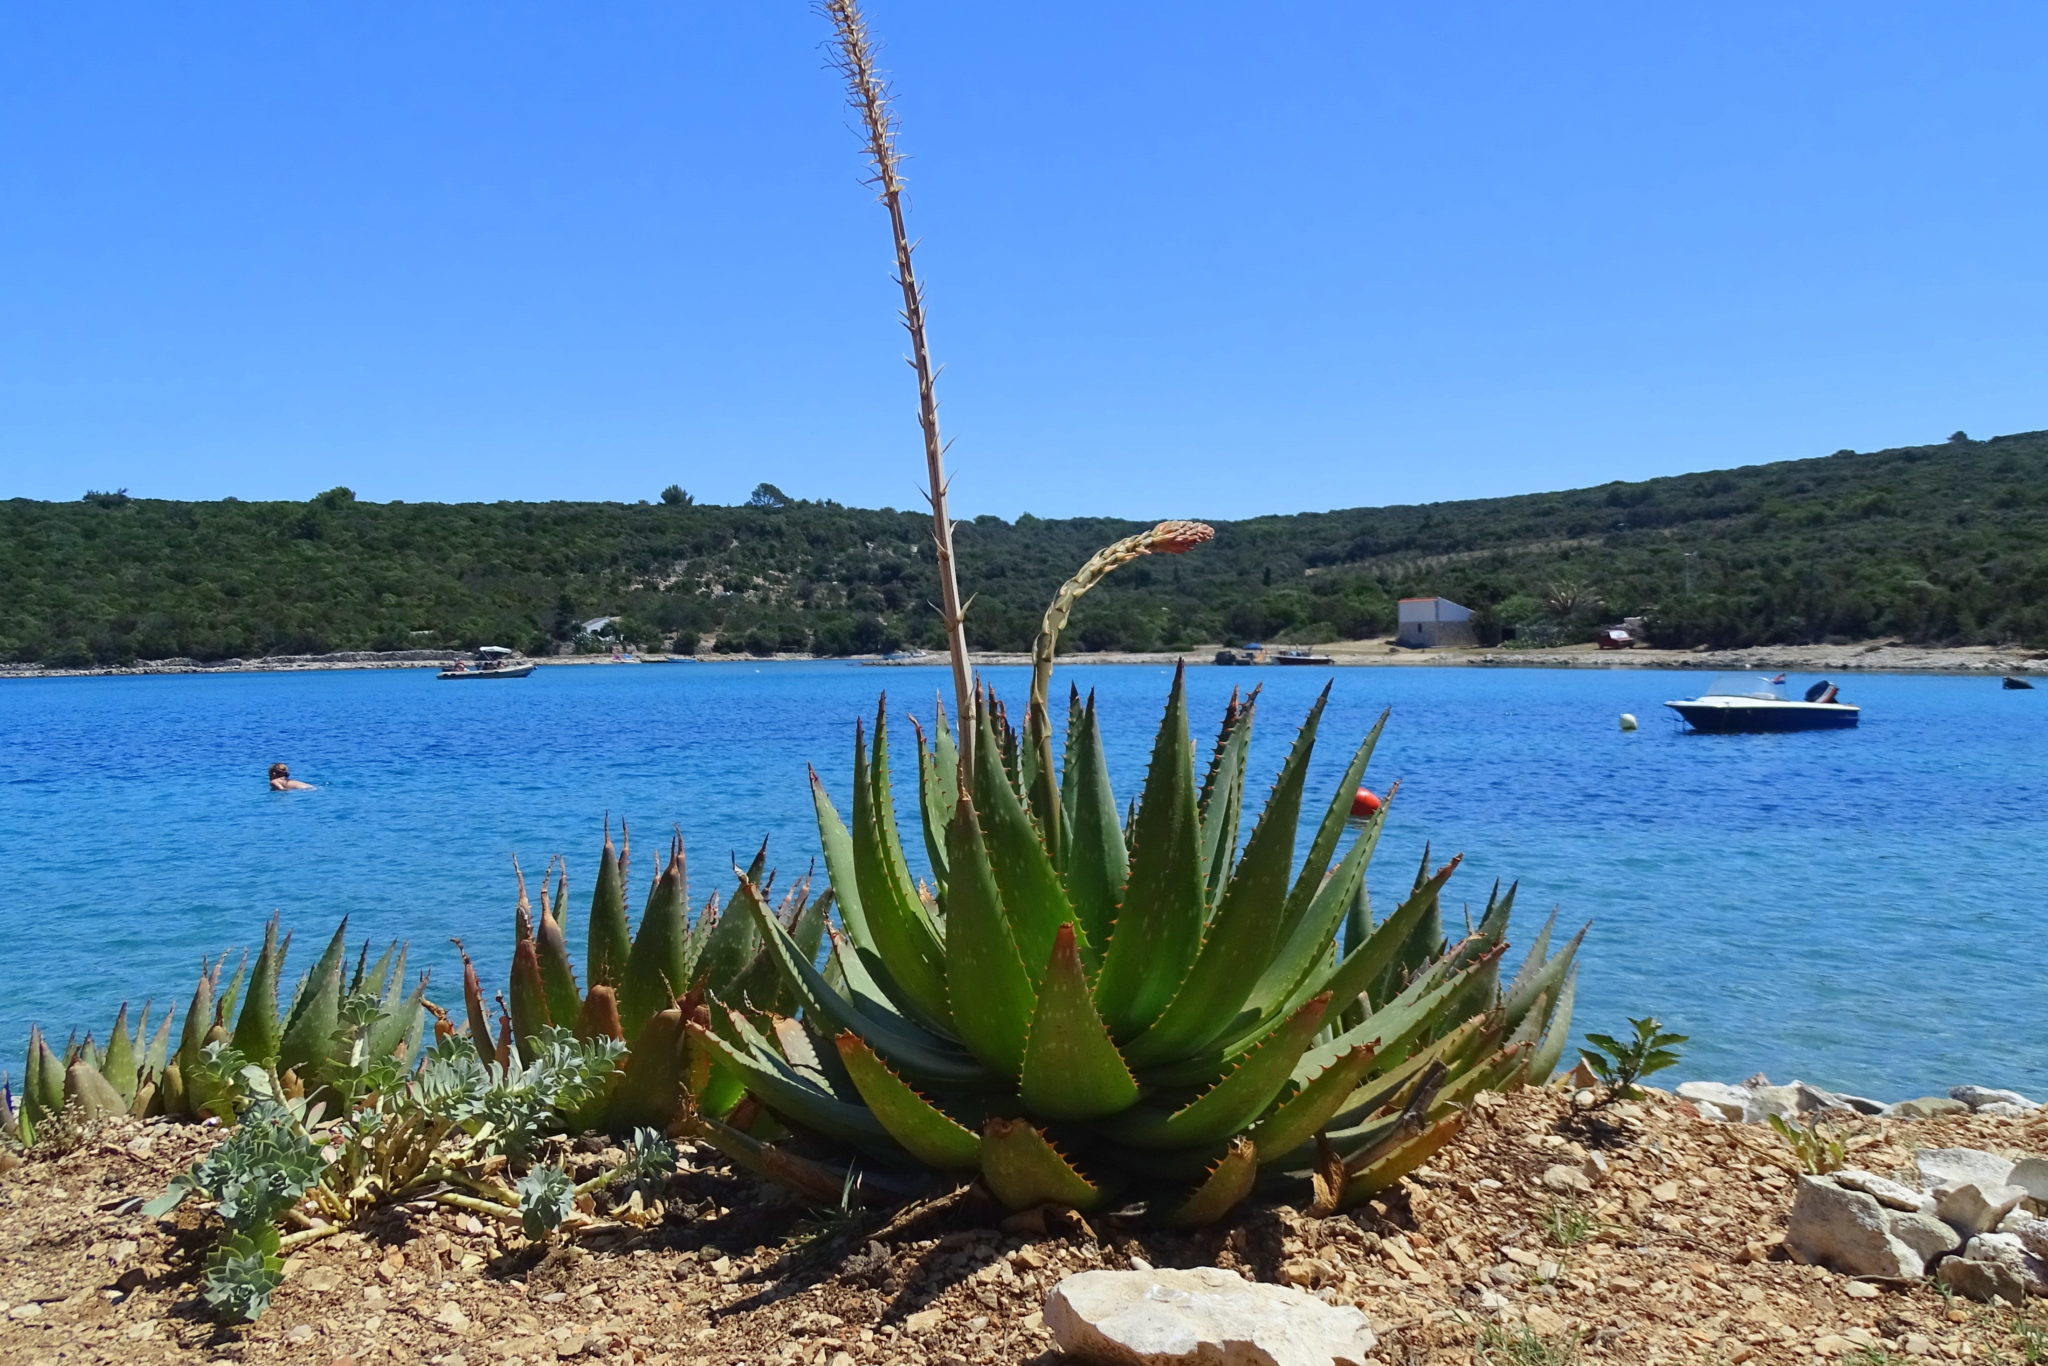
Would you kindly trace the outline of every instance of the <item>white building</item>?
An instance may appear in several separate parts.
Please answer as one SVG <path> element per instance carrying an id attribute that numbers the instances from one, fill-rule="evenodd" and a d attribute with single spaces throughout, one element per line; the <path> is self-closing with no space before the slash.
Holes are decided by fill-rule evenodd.
<path id="1" fill-rule="evenodd" d="M 1477 640 L 1471 622 L 1472 612 L 1467 608 L 1442 597 L 1404 598 L 1398 603 L 1398 628 L 1394 643 L 1401 646 L 1424 648 L 1477 645 Z"/>

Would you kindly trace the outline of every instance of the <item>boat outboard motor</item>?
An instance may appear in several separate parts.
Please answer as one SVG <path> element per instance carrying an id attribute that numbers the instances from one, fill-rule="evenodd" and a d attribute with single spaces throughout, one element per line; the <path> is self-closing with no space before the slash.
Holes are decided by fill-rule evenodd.
<path id="1" fill-rule="evenodd" d="M 1823 702 L 1825 696 L 1831 689 L 1831 685 L 1825 680 L 1821 680 L 1812 685 L 1806 690 L 1803 700 L 1809 703 Z"/>

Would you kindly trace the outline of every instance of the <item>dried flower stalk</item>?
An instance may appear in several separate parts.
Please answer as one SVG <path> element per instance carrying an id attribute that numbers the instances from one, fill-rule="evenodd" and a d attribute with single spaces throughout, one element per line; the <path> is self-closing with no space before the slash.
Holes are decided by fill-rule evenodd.
<path id="1" fill-rule="evenodd" d="M 836 67 L 847 82 L 850 106 L 860 114 L 872 175 L 869 180 L 889 215 L 896 255 L 896 280 L 904 298 L 900 317 L 912 343 L 909 361 L 916 374 L 919 392 L 919 418 L 923 436 L 941 602 L 956 695 L 960 753 L 964 763 L 971 758 L 974 736 L 974 687 L 964 631 L 964 607 L 958 586 L 943 458 L 947 447 L 941 438 L 934 387 L 937 372 L 929 355 L 923 290 L 913 270 L 913 246 L 906 229 L 895 125 L 888 89 L 876 66 L 874 45 L 857 0 L 823 0 L 818 9 L 835 25 Z"/>
<path id="2" fill-rule="evenodd" d="M 1027 725 L 1038 749 L 1041 773 L 1052 774 L 1051 733 L 1048 710 L 1048 693 L 1058 635 L 1065 628 L 1078 601 L 1115 569 L 1151 553 L 1180 554 L 1212 539 L 1215 533 L 1207 523 L 1171 519 L 1099 550 L 1057 591 L 1047 609 L 1033 647 L 1033 668 Z M 1041 813 L 1044 820 L 1056 820 L 1056 813 Z"/>

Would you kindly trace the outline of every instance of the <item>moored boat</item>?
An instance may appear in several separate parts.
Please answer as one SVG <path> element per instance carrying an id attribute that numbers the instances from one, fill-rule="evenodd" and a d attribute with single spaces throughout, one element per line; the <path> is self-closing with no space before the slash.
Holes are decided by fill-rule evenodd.
<path id="1" fill-rule="evenodd" d="M 476 662 L 458 660 L 435 675 L 441 680 L 495 679 L 523 678 L 531 674 L 536 666 L 532 661 L 520 661 L 513 650 L 499 646 L 482 646 L 476 652 Z"/>
<path id="2" fill-rule="evenodd" d="M 1853 727 L 1859 724 L 1861 708 L 1838 701 L 1838 687 L 1823 679 L 1811 685 L 1800 699 L 1787 698 L 1782 691 L 1783 675 L 1769 681 L 1743 677 L 1717 679 L 1698 699 L 1668 701 L 1665 705 L 1680 715 L 1696 731 L 1720 733 L 1753 733 Z"/>
<path id="3" fill-rule="evenodd" d="M 2033 690 L 2035 684 L 2025 679 L 2014 676 L 2004 676 L 2002 683 L 2003 690 Z"/>
<path id="4" fill-rule="evenodd" d="M 1274 657 L 1276 663 L 1282 665 L 1307 666 L 1329 666 L 1334 664 L 1334 657 L 1324 654 L 1318 654 L 1303 650 L 1283 650 Z"/>

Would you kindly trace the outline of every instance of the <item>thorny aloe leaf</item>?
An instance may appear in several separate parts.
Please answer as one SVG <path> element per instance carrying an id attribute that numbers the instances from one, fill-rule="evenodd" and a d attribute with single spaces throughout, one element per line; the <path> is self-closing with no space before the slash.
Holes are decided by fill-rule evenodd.
<path id="1" fill-rule="evenodd" d="M 1241 818 L 1246 761 L 1259 689 L 1242 702 L 1234 688 L 1199 797 L 1207 905 L 1214 906 L 1229 874 Z"/>
<path id="2" fill-rule="evenodd" d="M 1097 1119 L 1125 1110 L 1138 1099 L 1139 1086 L 1111 1040 L 1094 1003 L 1076 945 L 1073 926 L 1062 925 L 1055 936 L 1025 1051 L 1018 1094 L 1033 1113 L 1054 1120 Z"/>
<path id="3" fill-rule="evenodd" d="M 592 985 L 619 986 L 630 950 L 631 938 L 627 913 L 625 884 L 625 855 L 613 847 L 608 821 L 594 890 L 587 936 L 586 967 Z"/>
<path id="4" fill-rule="evenodd" d="M 1041 1132 L 1026 1121 L 992 1117 L 983 1130 L 982 1178 L 996 1198 L 1012 1209 L 1027 1209 L 1036 1205 L 1048 1204 L 1085 1211 L 1097 1206 L 1105 1192 L 1078 1172 Z"/>
<path id="5" fill-rule="evenodd" d="M 1161 1017 L 1127 1047 L 1128 1055 L 1139 1066 L 1175 1056 L 1218 1036 L 1246 999 L 1264 967 L 1282 941 L 1284 910 L 1303 790 L 1321 716 L 1330 692 L 1326 685 L 1300 731 L 1265 810 L 1259 820 L 1210 923 L 1194 965 Z"/>
<path id="6" fill-rule="evenodd" d="M 1222 1217 L 1244 1199 L 1252 1190 L 1258 1172 L 1258 1150 L 1254 1140 L 1240 1136 L 1231 1142 L 1225 1154 L 1188 1198 L 1169 1214 L 1169 1222 L 1181 1227 L 1197 1227 L 1211 1223 Z"/>
<path id="7" fill-rule="evenodd" d="M 344 918 L 321 957 L 303 983 L 277 1049 L 278 1071 L 295 1071 L 308 1080 L 322 1077 L 333 1064 L 333 1038 L 338 1028 L 342 993 L 342 971 L 347 923 Z M 185 1065 L 188 1086 L 192 1079 L 191 1065 Z"/>
<path id="8" fill-rule="evenodd" d="M 650 891 L 638 931 L 629 950 L 619 985 L 619 1013 L 626 1039 L 633 1040 L 650 1017 L 673 1004 L 687 986 L 685 943 L 688 934 L 682 849 L 679 837 L 672 843 L 670 856 Z"/>
<path id="9" fill-rule="evenodd" d="M 279 919 L 275 914 L 266 926 L 263 944 L 251 973 L 247 995 L 233 1038 L 234 1048 L 256 1063 L 268 1066 L 278 1061 L 282 1038 L 279 1027 L 276 988 L 283 961 L 283 951 L 279 941 Z"/>
<path id="10" fill-rule="evenodd" d="M 1179 1108 L 1168 1112 L 1135 1109 L 1110 1126 L 1111 1134 L 1138 1147 L 1188 1147 L 1217 1142 L 1249 1127 L 1265 1111 L 1286 1084 L 1302 1054 L 1316 1034 L 1329 1005 L 1328 996 L 1315 997 L 1244 1056 L 1234 1069 L 1208 1090 Z"/>
<path id="11" fill-rule="evenodd" d="M 991 869 L 973 803 L 962 800 L 949 824 L 949 861 L 953 872 L 947 928 L 947 984 L 956 1034 L 982 1062 L 1000 1077 L 1015 1078 L 1022 1070 L 1035 993 Z"/>
<path id="12" fill-rule="evenodd" d="M 949 1018 L 944 982 L 944 952 L 904 865 L 889 799 L 885 722 L 878 721 L 872 765 L 863 750 L 857 763 L 851 833 L 853 871 L 868 940 L 901 989 L 901 1001 L 928 1027 L 944 1028 Z"/>
<path id="13" fill-rule="evenodd" d="M 978 1135 L 938 1109 L 890 1070 L 868 1046 L 851 1032 L 841 1032 L 836 1041 L 838 1053 L 861 1096 L 896 1141 L 916 1159 L 938 1170 L 972 1170 L 979 1162 L 981 1143 Z"/>
<path id="14" fill-rule="evenodd" d="M 973 808 L 981 823 L 988 862 L 1021 957 L 1035 982 L 1053 946 L 1054 934 L 1063 926 L 1071 926 L 1075 918 L 1063 887 L 1032 820 L 1000 767 L 994 735 L 985 709 L 978 718 L 981 742 L 977 747 Z"/>
<path id="15" fill-rule="evenodd" d="M 1063 872 L 1067 893 L 1093 958 L 1098 961 L 1109 937 L 1129 872 L 1129 857 L 1104 755 L 1092 692 L 1068 733 L 1069 799 Z"/>
<path id="16" fill-rule="evenodd" d="M 1150 770 L 1132 830 L 1130 878 L 1097 983 L 1096 999 L 1114 1038 L 1130 1038 L 1152 1024 L 1178 987 L 1199 943 L 1204 892 L 1183 670 L 1178 670 L 1154 748 Z"/>

